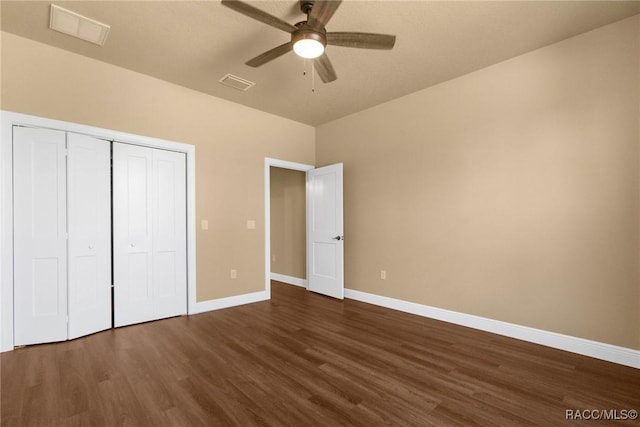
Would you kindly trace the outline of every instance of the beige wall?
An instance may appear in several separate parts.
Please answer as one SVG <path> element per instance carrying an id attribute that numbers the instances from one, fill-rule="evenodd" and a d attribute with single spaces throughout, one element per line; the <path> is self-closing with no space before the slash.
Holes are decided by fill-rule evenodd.
<path id="1" fill-rule="evenodd" d="M 271 167 L 270 172 L 271 189 L 270 193 L 271 243 L 271 272 L 302 279 L 306 279 L 306 192 L 305 173 L 300 171 Z"/>
<path id="2" fill-rule="evenodd" d="M 345 183 L 346 287 L 377 294 L 636 349 L 640 349 L 639 215 L 640 75 L 640 17 L 636 16 L 330 123 L 316 128 L 316 165 L 344 162 Z M 381 269 L 387 270 L 387 281 L 380 280 Z"/>
<path id="3" fill-rule="evenodd" d="M 199 301 L 264 290 L 264 156 L 314 165 L 314 128 L 213 97 L 127 70 L 3 32 L 1 41 L 2 73 L 0 107 L 7 110 L 192 144 L 196 146 L 196 184 L 197 224 L 203 219 L 209 220 L 209 231 L 197 231 L 197 297 Z M 256 221 L 256 230 L 248 230 L 245 223 L 251 219 Z M 237 269 L 238 279 L 230 279 L 230 269 Z M 218 84 L 213 75 L 211 84 Z"/>
<path id="4" fill-rule="evenodd" d="M 346 287 L 604 342 L 640 349 L 640 284 L 638 266 L 640 230 L 640 69 L 639 16 L 533 52 L 316 128 L 314 152 L 314 128 L 2 32 L 0 105 L 2 109 L 194 144 L 197 152 L 197 221 L 209 219 L 209 231 L 197 231 L 198 301 L 262 290 L 264 269 L 263 160 L 265 156 L 308 164 L 345 163 Z M 257 230 L 246 230 L 247 219 L 257 220 Z M 238 280 L 228 278 L 231 268 L 238 269 Z M 379 280 L 380 269 L 387 270 L 387 281 Z"/>

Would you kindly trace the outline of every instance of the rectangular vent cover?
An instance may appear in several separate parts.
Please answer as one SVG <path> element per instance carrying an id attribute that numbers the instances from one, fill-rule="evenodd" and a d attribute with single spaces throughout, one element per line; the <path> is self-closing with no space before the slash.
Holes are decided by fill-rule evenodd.
<path id="1" fill-rule="evenodd" d="M 220 83 L 226 86 L 242 91 L 246 91 L 256 84 L 255 83 L 230 74 L 227 74 L 219 80 Z"/>
<path id="2" fill-rule="evenodd" d="M 74 12 L 53 4 L 51 4 L 50 19 L 50 28 L 63 33 L 102 46 L 105 42 L 110 29 L 110 26 L 86 17 Z"/>

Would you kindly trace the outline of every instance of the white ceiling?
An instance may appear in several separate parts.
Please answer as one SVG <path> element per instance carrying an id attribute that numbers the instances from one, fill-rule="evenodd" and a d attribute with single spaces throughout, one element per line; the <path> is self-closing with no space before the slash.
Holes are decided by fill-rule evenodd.
<path id="1" fill-rule="evenodd" d="M 329 46 L 327 52 L 338 75 L 337 81 L 325 85 L 316 77 L 314 93 L 309 72 L 304 77 L 305 61 L 290 53 L 256 69 L 243 65 L 246 60 L 289 40 L 289 34 L 237 13 L 215 1 L 58 1 L 54 3 L 110 25 L 111 29 L 105 45 L 100 47 L 48 29 L 50 2 L 1 0 L 2 30 L 149 75 L 254 108 L 315 126 L 373 106 L 627 17 L 640 13 L 640 1 L 363 1 L 345 0 L 327 26 L 327 31 L 356 31 L 396 34 L 397 40 L 393 51 L 364 50 Z M 252 1 L 251 4 L 292 24 L 304 20 L 296 1 Z M 248 92 L 242 92 L 220 85 L 219 81 L 227 72 L 257 83 Z"/>

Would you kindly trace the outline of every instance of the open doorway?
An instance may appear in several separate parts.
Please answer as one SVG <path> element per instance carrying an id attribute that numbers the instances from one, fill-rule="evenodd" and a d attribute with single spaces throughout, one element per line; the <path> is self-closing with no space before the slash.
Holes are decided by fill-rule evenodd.
<path id="1" fill-rule="evenodd" d="M 343 164 L 341 163 L 316 168 L 312 166 L 269 158 L 265 158 L 264 178 L 265 188 L 265 292 L 270 299 L 271 295 L 272 260 L 271 249 L 271 168 L 279 168 L 304 172 L 306 205 L 305 215 L 306 237 L 306 287 L 304 281 L 295 283 L 311 291 L 340 299 L 344 299 L 344 241 L 343 218 Z"/>
<path id="2" fill-rule="evenodd" d="M 314 166 L 271 158 L 265 158 L 264 168 L 265 196 L 265 289 L 270 299 L 271 291 L 272 263 L 271 249 L 272 245 L 271 240 L 271 190 L 271 170 L 276 168 L 286 171 L 298 172 L 306 178 L 306 172 L 314 169 Z M 304 273 L 301 277 L 302 280 L 292 284 L 307 287 L 306 263 Z M 303 225 L 306 229 L 306 211 L 304 211 Z M 276 253 L 276 264 L 278 259 L 282 259 L 280 254 Z M 281 281 L 287 277 L 280 277 L 275 279 Z M 306 245 L 303 252 L 306 258 Z M 305 194 L 306 192 L 306 182 L 305 184 Z M 286 283 L 294 282 L 292 280 Z"/>
<path id="3" fill-rule="evenodd" d="M 294 285 L 307 287 L 306 272 L 306 174 L 302 171 L 271 166 L 270 171 L 270 195 L 271 259 L 271 279 Z"/>

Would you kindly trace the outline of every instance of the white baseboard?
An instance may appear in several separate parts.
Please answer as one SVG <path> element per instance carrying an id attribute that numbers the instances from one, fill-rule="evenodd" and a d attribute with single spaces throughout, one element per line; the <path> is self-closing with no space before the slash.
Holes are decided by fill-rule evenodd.
<path id="1" fill-rule="evenodd" d="M 345 289 L 345 297 L 367 303 L 468 327 L 485 331 L 583 355 L 623 365 L 640 369 L 640 350 L 636 350 L 604 343 L 514 324 L 429 306 L 396 299 L 350 289 Z"/>
<path id="2" fill-rule="evenodd" d="M 271 272 L 270 274 L 270 278 L 277 281 L 293 285 L 302 287 L 307 288 L 307 280 L 294 277 Z"/>
<path id="3" fill-rule="evenodd" d="M 246 304 L 269 300 L 270 296 L 266 290 L 257 292 L 222 298 L 200 302 L 196 302 L 195 307 L 191 308 L 189 312 L 189 315 L 202 313 L 210 311 L 233 307 Z"/>

